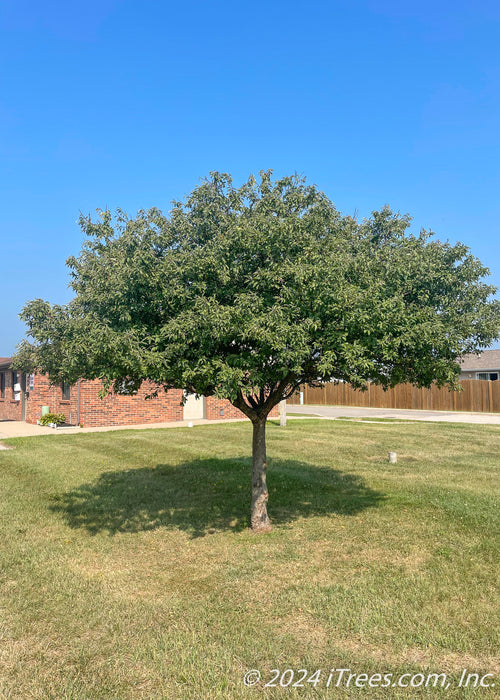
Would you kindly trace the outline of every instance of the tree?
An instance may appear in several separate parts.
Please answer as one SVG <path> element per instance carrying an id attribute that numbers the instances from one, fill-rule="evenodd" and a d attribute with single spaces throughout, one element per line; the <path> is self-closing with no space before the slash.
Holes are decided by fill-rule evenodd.
<path id="1" fill-rule="evenodd" d="M 156 209 L 141 211 L 131 220 L 122 212 L 100 211 L 98 221 L 82 216 L 79 221 L 86 238 L 80 257 L 68 259 L 75 298 L 66 306 L 51 305 L 39 299 L 28 303 L 21 314 L 32 340 L 21 343 L 14 362 L 21 370 L 47 372 L 53 381 L 100 378 L 117 392 L 133 391 L 147 378 L 167 390 L 176 387 L 200 395 L 228 398 L 253 424 L 252 492 L 251 521 L 253 530 L 268 531 L 265 423 L 271 409 L 304 383 L 319 385 L 334 378 L 362 388 L 368 379 L 389 388 L 403 381 L 426 387 L 433 382 L 457 388 L 458 356 L 486 347 L 497 337 L 500 326 L 499 302 L 489 299 L 496 289 L 481 280 L 489 273 L 464 245 L 438 242 L 431 232 L 409 235 L 410 217 L 394 214 L 387 206 L 362 223 L 340 214 L 326 195 L 297 175 L 273 181 L 270 170 L 236 188 L 228 174 L 211 173 L 184 202 L 175 202 L 168 217 Z"/>

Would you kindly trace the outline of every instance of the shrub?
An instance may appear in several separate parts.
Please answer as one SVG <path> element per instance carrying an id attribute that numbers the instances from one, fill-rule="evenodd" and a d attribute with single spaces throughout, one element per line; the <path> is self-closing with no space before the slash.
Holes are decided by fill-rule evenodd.
<path id="1" fill-rule="evenodd" d="M 59 425 L 65 422 L 66 418 L 64 413 L 47 413 L 41 417 L 39 421 L 40 425 L 45 425 L 54 424 Z"/>

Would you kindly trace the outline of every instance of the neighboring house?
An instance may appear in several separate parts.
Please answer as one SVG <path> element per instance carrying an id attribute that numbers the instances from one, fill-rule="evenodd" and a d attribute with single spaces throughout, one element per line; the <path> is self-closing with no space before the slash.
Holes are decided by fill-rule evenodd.
<path id="1" fill-rule="evenodd" d="M 155 389 L 155 385 L 145 381 L 135 396 L 108 395 L 103 399 L 99 399 L 99 392 L 102 387 L 100 380 L 80 380 L 74 385 L 63 384 L 51 386 L 47 375 L 34 374 L 28 375 L 11 369 L 11 358 L 0 358 L 0 420 L 22 420 L 33 424 L 42 416 L 42 407 L 47 407 L 52 412 L 65 414 L 67 423 L 87 427 L 157 423 L 171 421 L 193 420 L 201 418 L 214 419 L 244 418 L 245 416 L 228 401 L 210 397 L 202 397 L 198 399 L 193 395 L 188 396 L 186 403 L 182 405 L 183 390 L 170 389 L 167 393 L 160 390 L 157 398 L 145 399 Z M 270 415 L 278 415 L 277 406 Z"/>
<path id="2" fill-rule="evenodd" d="M 490 380 L 495 381 L 500 379 L 500 349 L 496 350 L 486 350 L 479 354 L 472 354 L 464 356 L 461 361 L 461 373 L 459 379 L 471 379 Z"/>

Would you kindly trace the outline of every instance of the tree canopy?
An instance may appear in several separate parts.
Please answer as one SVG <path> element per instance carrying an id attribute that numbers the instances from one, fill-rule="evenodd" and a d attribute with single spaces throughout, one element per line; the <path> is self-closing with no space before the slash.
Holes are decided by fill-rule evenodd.
<path id="1" fill-rule="evenodd" d="M 273 181 L 270 170 L 236 188 L 229 175 L 213 172 L 182 202 L 175 202 L 168 216 L 154 208 L 129 219 L 124 212 L 100 211 L 96 221 L 82 215 L 79 222 L 86 238 L 81 254 L 68 260 L 74 297 L 66 306 L 52 305 L 39 299 L 27 303 L 21 314 L 32 340 L 20 344 L 15 360 L 17 368 L 48 373 L 53 381 L 99 378 L 118 391 L 132 391 L 146 378 L 166 389 L 177 387 L 200 395 L 227 398 L 253 421 L 254 426 L 252 526 L 268 530 L 265 478 L 265 421 L 271 409 L 303 383 L 320 384 L 334 378 L 362 388 L 368 379 L 389 387 L 405 381 L 425 387 L 434 382 L 456 388 L 459 371 L 457 357 L 487 347 L 500 333 L 500 304 L 491 298 L 496 289 L 484 281 L 489 272 L 465 245 L 438 241 L 431 232 L 409 233 L 410 219 L 385 207 L 363 222 L 340 214 L 325 194 L 296 174 Z"/>

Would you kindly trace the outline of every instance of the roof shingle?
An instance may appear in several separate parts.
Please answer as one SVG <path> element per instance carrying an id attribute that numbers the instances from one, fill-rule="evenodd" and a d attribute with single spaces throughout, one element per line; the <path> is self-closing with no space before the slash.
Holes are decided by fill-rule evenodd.
<path id="1" fill-rule="evenodd" d="M 474 354 L 465 355 L 461 360 L 461 369 L 466 371 L 475 370 L 500 370 L 500 349 L 494 350 L 486 350 L 478 355 Z"/>

